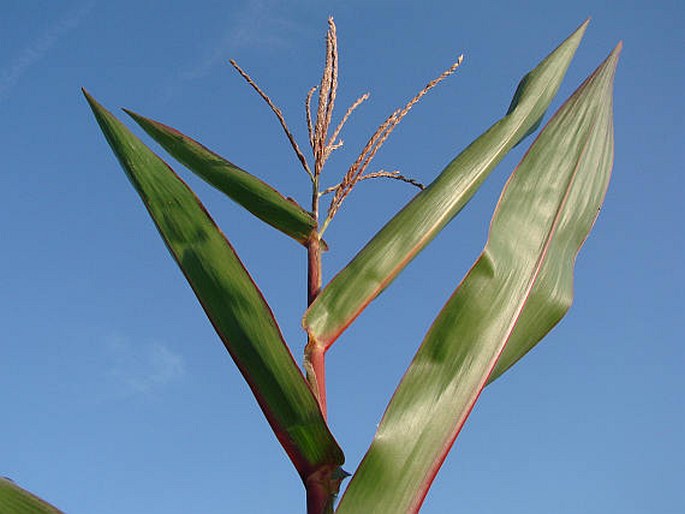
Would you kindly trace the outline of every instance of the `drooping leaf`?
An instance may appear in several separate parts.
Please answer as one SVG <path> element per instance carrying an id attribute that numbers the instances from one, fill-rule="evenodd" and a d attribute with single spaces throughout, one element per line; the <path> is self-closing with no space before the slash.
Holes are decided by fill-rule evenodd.
<path id="1" fill-rule="evenodd" d="M 173 157 L 200 177 L 265 222 L 301 243 L 306 244 L 315 226 L 315 219 L 293 200 L 286 198 L 266 183 L 208 149 L 193 139 L 168 126 L 145 117 L 129 110 L 124 109 L 135 121 Z"/>
<path id="2" fill-rule="evenodd" d="M 15 514 L 61 514 L 62 512 L 55 507 L 29 492 L 23 489 L 7 478 L 0 477 L 0 513 Z"/>
<path id="3" fill-rule="evenodd" d="M 412 513 L 417 512 L 442 462 L 501 356 L 503 369 L 526 351 L 527 346 L 515 345 L 508 351 L 508 343 L 538 341 L 568 308 L 572 294 L 573 269 L 576 255 L 594 223 L 607 188 L 613 160 L 612 91 L 620 45 L 560 109 L 540 135 L 506 185 L 492 220 L 487 244 L 482 254 L 437 317 L 395 393 L 380 424 L 373 442 L 340 503 L 337 514 Z"/>
<path id="4" fill-rule="evenodd" d="M 86 97 L 104 134 L 131 182 L 141 198 L 172 255 L 180 267 L 228 351 L 246 380 L 272 428 L 303 479 L 322 466 L 338 467 L 343 461 L 342 452 L 328 429 L 314 397 L 284 341 L 269 306 L 231 246 L 195 195 L 170 167 L 150 150 L 120 122 L 84 91 Z"/>
<path id="5" fill-rule="evenodd" d="M 466 204 L 489 174 L 511 148 L 523 138 L 538 124 L 556 93 L 587 26 L 587 21 L 521 80 L 507 114 L 458 155 L 424 191 L 419 194 L 385 225 L 353 259 L 324 289 L 305 314 L 303 326 L 319 345 L 328 348 L 340 334 L 361 312 L 437 234 Z"/>

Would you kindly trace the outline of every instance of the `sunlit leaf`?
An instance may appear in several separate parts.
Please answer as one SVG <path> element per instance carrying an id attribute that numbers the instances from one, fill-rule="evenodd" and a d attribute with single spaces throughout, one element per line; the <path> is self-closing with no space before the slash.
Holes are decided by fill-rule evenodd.
<path id="1" fill-rule="evenodd" d="M 328 348 L 360 313 L 439 232 L 466 204 L 488 175 L 506 154 L 539 123 L 557 91 L 587 26 L 587 21 L 553 52 L 521 80 L 507 114 L 458 155 L 441 173 L 429 187 L 419 194 L 385 225 L 381 230 L 325 288 L 306 313 L 302 323 L 318 345 Z"/>
<path id="2" fill-rule="evenodd" d="M 394 395 L 380 424 L 373 442 L 351 482 L 337 510 L 338 514 L 409 513 L 417 512 L 446 455 L 495 367 L 501 372 L 513 363 L 550 329 L 567 310 L 571 300 L 575 257 L 596 219 L 607 188 L 613 161 L 612 91 L 614 75 L 620 49 L 620 45 L 560 109 L 542 132 L 506 185 L 494 214 L 486 248 L 437 317 Z"/>
<path id="3" fill-rule="evenodd" d="M 170 127 L 125 109 L 134 120 L 173 157 L 204 180 L 228 196 L 260 219 L 303 244 L 307 242 L 315 226 L 315 219 L 293 200 L 286 198 L 266 183 L 208 149 L 193 139 Z"/>
<path id="4" fill-rule="evenodd" d="M 60 514 L 63 512 L 38 497 L 16 485 L 12 480 L 0 477 L 0 513 L 15 514 Z"/>
<path id="5" fill-rule="evenodd" d="M 171 168 L 150 150 L 120 122 L 84 91 L 87 99 L 103 132 L 132 184 L 139 194 L 172 255 L 180 267 L 228 351 L 242 373 L 276 435 L 303 479 L 324 466 L 337 467 L 343 463 L 342 452 L 328 429 L 315 399 L 284 341 L 269 307 L 231 246 L 193 193 Z"/>

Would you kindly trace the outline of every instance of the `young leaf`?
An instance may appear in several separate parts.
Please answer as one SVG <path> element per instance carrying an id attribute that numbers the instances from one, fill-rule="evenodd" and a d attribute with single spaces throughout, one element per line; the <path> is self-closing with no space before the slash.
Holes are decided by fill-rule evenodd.
<path id="1" fill-rule="evenodd" d="M 0 477 L 0 513 L 23 514 L 61 514 L 61 511 L 29 492 L 23 489 L 7 478 Z"/>
<path id="2" fill-rule="evenodd" d="M 560 109 L 540 135 L 506 185 L 491 222 L 489 238 L 484 251 L 438 316 L 397 389 L 380 424 L 373 442 L 351 482 L 337 510 L 339 514 L 364 514 L 394 512 L 417 513 L 438 470 L 500 357 L 507 357 L 507 346 L 510 341 L 537 341 L 565 311 L 572 292 L 573 267 L 576 255 L 594 223 L 607 188 L 613 160 L 612 92 L 614 75 L 621 44 Z M 515 347 L 503 367 L 526 349 Z"/>
<path id="3" fill-rule="evenodd" d="M 294 201 L 286 198 L 269 185 L 208 149 L 193 139 L 168 126 L 124 109 L 145 131 L 179 162 L 263 221 L 303 244 L 307 242 L 315 226 L 315 219 Z"/>
<path id="4" fill-rule="evenodd" d="M 170 167 L 150 150 L 120 122 L 84 91 L 86 97 L 105 136 L 132 184 L 139 194 L 173 257 L 179 265 L 225 346 L 249 385 L 273 430 L 303 479 L 323 467 L 337 467 L 343 463 L 343 454 L 327 427 L 316 401 L 284 341 L 272 313 L 262 295 L 233 249 L 195 195 Z"/>
<path id="5" fill-rule="evenodd" d="M 338 275 L 327 285 L 305 314 L 303 326 L 319 345 L 328 348 L 340 334 L 361 312 L 437 234 L 465 205 L 488 175 L 512 147 L 521 140 L 538 124 L 556 93 L 587 26 L 587 20 L 553 52 L 521 80 L 507 114 L 471 144 L 446 167 L 430 186 L 420 193 L 384 226 Z"/>

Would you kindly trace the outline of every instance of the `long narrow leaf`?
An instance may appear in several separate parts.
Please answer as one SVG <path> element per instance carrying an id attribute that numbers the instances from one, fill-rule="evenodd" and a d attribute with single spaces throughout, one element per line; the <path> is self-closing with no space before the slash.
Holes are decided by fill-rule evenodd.
<path id="1" fill-rule="evenodd" d="M 15 514 L 61 514 L 61 511 L 38 497 L 16 485 L 13 481 L 0 477 L 0 513 Z"/>
<path id="2" fill-rule="evenodd" d="M 152 152 L 121 123 L 84 91 L 86 97 L 104 134 L 131 182 L 139 194 L 172 255 L 179 265 L 228 351 L 248 383 L 272 428 L 303 479 L 322 466 L 339 466 L 343 461 L 342 452 L 328 429 L 315 399 L 284 341 L 269 307 L 233 249 L 194 194 L 169 166 Z"/>
<path id="3" fill-rule="evenodd" d="M 576 255 L 594 223 L 607 188 L 613 160 L 612 92 L 614 75 L 620 49 L 620 44 L 556 114 L 531 148 L 505 187 L 491 223 L 489 238 L 484 251 L 438 316 L 390 402 L 371 446 L 354 476 L 340 504 L 338 514 L 409 513 L 417 512 L 438 470 L 501 355 L 506 356 L 508 341 L 539 339 L 568 307 L 572 293 L 573 269 Z"/>
<path id="4" fill-rule="evenodd" d="M 522 140 L 540 121 L 557 91 L 587 26 L 587 21 L 554 51 L 521 80 L 507 114 L 470 145 L 447 166 L 430 186 L 418 195 L 385 225 L 381 230 L 325 288 L 305 314 L 303 322 L 305 328 L 320 346 L 328 348 L 340 334 L 360 313 L 436 235 L 466 204 L 489 174 L 512 147 Z"/>
<path id="5" fill-rule="evenodd" d="M 315 219 L 294 201 L 286 198 L 269 185 L 208 149 L 193 139 L 168 126 L 124 109 L 143 129 L 177 160 L 200 177 L 265 222 L 301 243 L 306 243 L 315 227 Z"/>

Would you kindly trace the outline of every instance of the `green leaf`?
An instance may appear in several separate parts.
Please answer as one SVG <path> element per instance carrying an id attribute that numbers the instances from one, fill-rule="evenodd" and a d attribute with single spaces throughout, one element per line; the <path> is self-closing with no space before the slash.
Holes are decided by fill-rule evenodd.
<path id="1" fill-rule="evenodd" d="M 246 380 L 272 428 L 303 479 L 324 466 L 337 467 L 343 463 L 343 454 L 327 427 L 316 401 L 284 341 L 271 310 L 231 246 L 195 195 L 170 167 L 150 150 L 120 122 L 84 91 L 86 97 L 104 134 L 131 182 L 139 194 L 172 255 L 179 265 L 228 351 Z"/>
<path id="2" fill-rule="evenodd" d="M 449 164 L 429 187 L 419 194 L 385 225 L 353 259 L 324 289 L 305 314 L 303 324 L 310 335 L 321 346 L 328 348 L 340 334 L 361 312 L 439 232 L 465 205 L 489 174 L 510 149 L 522 139 L 541 119 L 558 89 L 587 25 L 587 21 L 552 53 L 522 79 L 507 114 L 470 145 Z"/>
<path id="3" fill-rule="evenodd" d="M 59 514 L 62 512 L 38 497 L 23 489 L 7 478 L 0 477 L 0 513 L 17 514 Z"/>
<path id="4" fill-rule="evenodd" d="M 550 257 L 551 262 L 542 268 L 512 333 L 488 380 L 488 384 L 492 382 L 515 364 L 529 351 L 560 321 L 570 308 L 573 300 L 573 267 L 567 260 L 575 261 L 575 254 L 566 253 L 566 259 Z M 619 44 L 607 61 L 586 82 L 581 88 L 595 88 L 602 91 L 596 93 L 595 102 L 603 101 L 607 110 L 595 115 L 598 119 L 591 122 L 605 125 L 608 132 L 605 146 L 596 150 L 596 159 L 598 167 L 605 166 L 604 174 L 598 173 L 595 179 L 601 183 L 608 181 L 613 162 L 613 143 L 612 96 L 613 76 L 622 44 Z M 601 192 L 602 198 L 589 197 L 589 185 L 586 198 L 579 198 L 576 202 L 593 201 L 598 215 L 606 187 Z M 563 248 L 551 247 L 550 251 L 562 252 Z M 575 116 L 580 117 L 580 107 L 576 107 Z M 576 250 L 583 242 L 576 239 L 577 243 Z M 589 232 L 592 225 L 588 225 L 585 234 Z M 568 104 L 579 101 L 572 98 Z M 600 83 L 590 87 L 592 81 Z M 577 137 L 577 132 L 567 131 Z M 593 190 L 594 195 L 599 195 L 599 191 Z M 565 126 L 573 126 L 570 120 Z M 592 114 L 585 114 L 589 119 Z M 608 160 L 608 164 L 600 160 Z M 604 95 L 599 101 L 599 95 Z M 559 140 L 558 147 L 562 146 Z M 567 248 L 566 252 L 572 251 Z"/>
<path id="5" fill-rule="evenodd" d="M 316 224 L 313 217 L 293 200 L 286 198 L 269 185 L 218 155 L 191 138 L 170 127 L 128 110 L 124 109 L 146 132 L 177 160 L 200 177 L 265 222 L 303 244 L 307 242 Z"/>
<path id="6" fill-rule="evenodd" d="M 594 223 L 607 188 L 613 159 L 612 89 L 614 75 L 621 44 L 571 97 L 548 124 L 507 183 L 494 214 L 486 248 L 436 319 L 392 398 L 371 446 L 354 476 L 337 510 L 338 514 L 366 514 L 396 512 L 417 512 L 438 470 L 501 355 L 505 366 L 527 349 L 516 346 L 508 353 L 508 342 L 538 340 L 567 309 L 572 295 L 573 269 L 576 255 Z"/>

